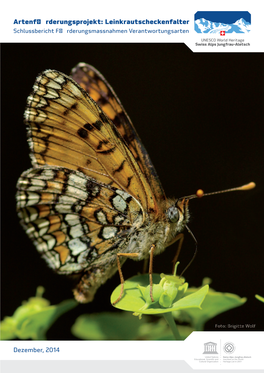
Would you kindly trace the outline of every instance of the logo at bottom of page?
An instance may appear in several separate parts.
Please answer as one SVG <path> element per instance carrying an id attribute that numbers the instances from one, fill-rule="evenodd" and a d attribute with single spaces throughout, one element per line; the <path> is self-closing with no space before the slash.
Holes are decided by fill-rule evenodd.
<path id="1" fill-rule="evenodd" d="M 217 349 L 217 343 L 211 342 L 206 342 L 208 343 L 204 343 L 204 350 L 203 354 L 218 354 Z"/>

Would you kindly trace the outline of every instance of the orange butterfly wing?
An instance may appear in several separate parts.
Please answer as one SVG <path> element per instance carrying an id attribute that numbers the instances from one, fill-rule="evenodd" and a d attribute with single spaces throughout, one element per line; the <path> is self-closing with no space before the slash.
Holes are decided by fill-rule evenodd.
<path id="1" fill-rule="evenodd" d="M 144 175 L 145 175 L 157 200 L 163 200 L 166 198 L 163 188 L 156 171 L 145 148 L 142 143 L 129 117 L 116 94 L 111 86 L 100 72 L 91 65 L 84 63 L 79 63 L 76 67 L 72 69 L 71 76 L 93 99 L 113 122 L 121 135 L 124 141 L 129 148 Z"/>
<path id="2" fill-rule="evenodd" d="M 25 119 L 28 129 L 32 163 L 39 166 L 45 165 L 60 166 L 79 171 L 90 177 L 94 178 L 105 184 L 121 189 L 133 196 L 143 207 L 144 211 L 157 211 L 156 199 L 146 178 L 137 163 L 134 157 L 114 125 L 107 117 L 100 108 L 75 81 L 63 74 L 56 71 L 47 70 L 37 78 L 32 95 L 28 99 L 28 104 L 25 113 Z"/>

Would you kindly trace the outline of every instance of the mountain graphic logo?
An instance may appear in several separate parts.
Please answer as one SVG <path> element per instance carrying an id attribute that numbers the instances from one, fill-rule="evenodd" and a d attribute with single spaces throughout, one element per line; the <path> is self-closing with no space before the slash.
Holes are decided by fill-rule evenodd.
<path id="1" fill-rule="evenodd" d="M 223 36 L 230 33 L 246 33 L 250 32 L 251 28 L 251 14 L 245 11 L 241 12 L 231 11 L 203 11 L 205 12 L 198 11 L 195 15 L 195 23 L 194 21 L 195 29 L 196 33 L 204 33 L 217 34 Z"/>

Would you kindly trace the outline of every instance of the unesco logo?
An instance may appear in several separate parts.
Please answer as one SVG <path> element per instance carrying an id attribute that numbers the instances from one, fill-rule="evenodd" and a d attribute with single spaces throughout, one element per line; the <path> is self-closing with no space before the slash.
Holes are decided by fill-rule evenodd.
<path id="1" fill-rule="evenodd" d="M 248 34 L 251 30 L 251 14 L 247 11 L 197 11 L 194 16 L 194 28 L 197 33 L 216 34 L 222 36 L 227 36 L 227 34 L 241 33 Z"/>
<path id="2" fill-rule="evenodd" d="M 232 353 L 235 351 L 235 345 L 233 343 L 229 342 L 225 343 L 223 348 L 224 352 L 231 354 Z"/>

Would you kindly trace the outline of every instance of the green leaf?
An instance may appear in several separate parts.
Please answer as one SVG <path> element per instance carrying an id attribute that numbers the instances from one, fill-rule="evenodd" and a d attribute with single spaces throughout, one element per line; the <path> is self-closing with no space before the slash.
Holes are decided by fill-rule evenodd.
<path id="1" fill-rule="evenodd" d="M 179 313 L 174 313 L 174 317 L 181 322 L 186 322 L 190 323 L 192 327 L 196 330 L 204 330 L 204 324 L 215 316 L 233 308 L 243 305 L 246 302 L 247 298 L 242 298 L 237 295 L 229 293 L 225 293 L 217 292 L 210 288 L 208 293 L 202 305 L 201 310 L 193 309 L 187 309 L 183 310 Z M 189 288 L 186 293 L 188 296 L 192 294 L 196 294 L 198 288 Z"/>
<path id="2" fill-rule="evenodd" d="M 27 301 L 23 302 L 21 306 L 17 308 L 12 317 L 5 317 L 0 325 L 1 335 L 1 340 L 15 339 L 13 338 L 40 340 L 46 339 L 46 332 L 59 316 L 77 306 L 77 302 L 72 299 L 64 301 L 57 305 L 50 306 L 50 302 L 48 300 L 41 297 L 41 288 L 39 287 L 37 291 L 37 296 L 31 298 Z"/>
<path id="3" fill-rule="evenodd" d="M 264 297 L 259 296 L 261 295 L 256 294 L 255 296 L 257 300 L 258 299 L 260 301 L 264 303 Z"/>
<path id="4" fill-rule="evenodd" d="M 208 291 L 208 285 L 206 285 L 195 293 L 193 293 L 173 303 L 171 307 L 165 308 L 161 306 L 157 303 L 152 303 L 148 305 L 148 308 L 146 308 L 146 302 L 142 295 L 142 290 L 138 289 L 138 285 L 143 286 L 148 286 L 149 282 L 149 275 L 138 275 L 140 276 L 135 276 L 126 281 L 124 285 L 124 294 L 122 298 L 118 303 L 114 305 L 116 308 L 121 309 L 127 311 L 135 312 L 139 314 L 157 314 L 174 311 L 185 308 L 200 308 L 201 305 Z M 118 297 L 122 288 L 120 284 L 113 292 L 111 296 L 111 302 L 113 303 Z M 153 277 L 153 282 L 159 282 L 160 276 L 156 274 Z"/>
<path id="5" fill-rule="evenodd" d="M 98 314 L 92 314 L 82 315 L 77 318 L 71 330 L 73 335 L 81 339 L 86 340 L 132 340 L 137 339 L 140 334 L 140 328 L 142 327 L 142 323 L 139 319 L 134 317 L 130 314 L 124 313 L 102 313 Z"/>
<path id="6" fill-rule="evenodd" d="M 16 321 L 11 317 L 5 317 L 3 321 L 1 321 L 0 326 L 0 339 L 3 340 L 8 340 L 15 339 L 16 337 Z"/>

